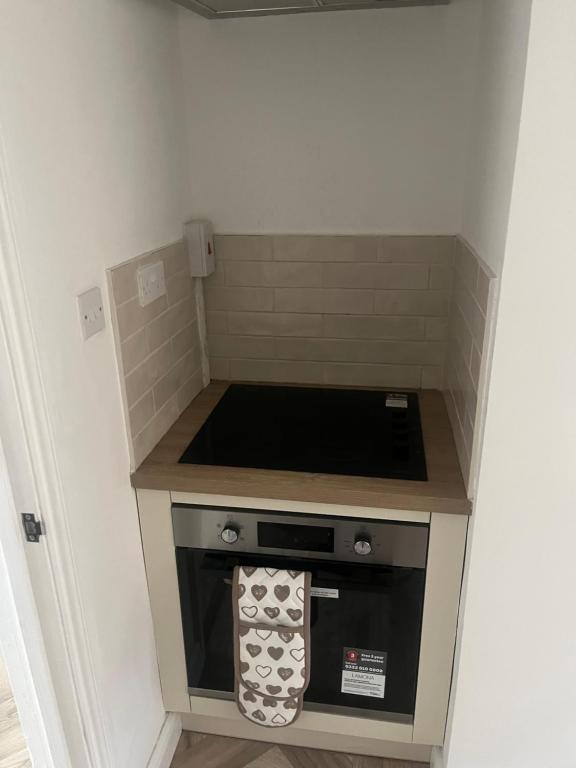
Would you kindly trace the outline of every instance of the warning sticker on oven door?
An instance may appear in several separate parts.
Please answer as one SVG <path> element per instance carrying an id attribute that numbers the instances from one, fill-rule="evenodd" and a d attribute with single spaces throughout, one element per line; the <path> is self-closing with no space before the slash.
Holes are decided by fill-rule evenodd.
<path id="1" fill-rule="evenodd" d="M 384 698 L 385 692 L 387 653 L 356 648 L 348 648 L 344 647 L 343 653 L 341 692 L 355 695 L 379 698 Z"/>
<path id="2" fill-rule="evenodd" d="M 310 597 L 326 598 L 335 599 L 339 599 L 339 589 L 330 588 L 318 587 L 311 586 L 310 591 Z"/>
<path id="3" fill-rule="evenodd" d="M 408 409 L 408 398 L 407 394 L 393 393 L 386 394 L 386 399 L 385 404 L 387 408 L 397 408 Z"/>

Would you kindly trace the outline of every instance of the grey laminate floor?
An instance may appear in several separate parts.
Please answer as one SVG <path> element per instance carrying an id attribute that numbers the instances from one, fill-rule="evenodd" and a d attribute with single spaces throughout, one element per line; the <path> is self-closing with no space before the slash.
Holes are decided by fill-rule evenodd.
<path id="1" fill-rule="evenodd" d="M 363 757 L 309 749 L 287 747 L 252 741 L 184 732 L 175 755 L 171 768 L 427 768 L 427 764 L 380 758 Z"/>
<path id="2" fill-rule="evenodd" d="M 0 657 L 0 768 L 32 768 L 23 734 L 21 730 L 15 703 L 2 659 Z"/>

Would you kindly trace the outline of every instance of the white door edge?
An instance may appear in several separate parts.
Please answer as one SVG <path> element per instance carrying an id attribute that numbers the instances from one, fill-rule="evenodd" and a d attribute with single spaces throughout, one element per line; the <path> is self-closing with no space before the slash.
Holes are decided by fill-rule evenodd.
<path id="1" fill-rule="evenodd" d="M 59 768 L 64 765 L 70 765 L 70 759 L 53 687 L 24 550 L 2 445 L 0 445 L 0 652 L 8 672 L 23 732 L 26 738 L 29 753 L 35 768 Z"/>
<path id="2" fill-rule="evenodd" d="M 79 727 L 74 739 L 83 746 L 82 764 L 89 768 L 111 768 L 110 753 L 101 703 L 95 681 L 83 610 L 67 522 L 68 516 L 55 455 L 40 369 L 9 204 L 9 189 L 2 138 L 0 133 L 0 332 L 4 338 L 7 359 L 0 360 L 3 375 L 11 377 L 16 395 L 15 405 L 22 427 L 22 445 L 32 470 L 37 518 L 41 518 L 48 534 L 42 544 L 46 549 L 48 572 L 44 575 L 53 593 L 53 603 L 58 607 L 53 619 L 65 662 L 59 669 L 67 677 L 62 683 L 72 701 Z M 45 736 L 51 743 L 50 750 L 55 760 L 54 768 L 80 768 L 71 762 L 70 755 L 63 753 L 61 739 L 62 727 L 54 729 L 54 723 L 61 722 L 59 709 L 54 697 L 54 689 L 44 677 L 42 669 L 31 668 L 31 680 L 44 717 Z M 15 594 L 15 610 L 20 614 L 23 595 Z M 41 591 L 36 589 L 32 579 L 31 586 L 37 600 Z M 21 565 L 28 567 L 24 550 Z M 22 546 L 40 546 L 36 544 L 24 544 L 21 538 Z M 50 721 L 50 732 L 45 728 Z M 28 717 L 22 712 L 23 721 Z"/>

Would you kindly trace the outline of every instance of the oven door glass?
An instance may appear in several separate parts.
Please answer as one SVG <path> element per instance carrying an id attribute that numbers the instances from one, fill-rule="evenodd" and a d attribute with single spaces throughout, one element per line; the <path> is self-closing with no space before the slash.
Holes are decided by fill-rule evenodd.
<path id="1" fill-rule="evenodd" d="M 193 692 L 231 696 L 234 689 L 231 583 L 233 569 L 237 564 L 311 571 L 312 587 L 330 590 L 331 597 L 311 597 L 311 680 L 304 700 L 309 704 L 370 710 L 407 715 L 414 714 L 425 577 L 425 570 L 418 569 L 355 564 L 284 557 L 267 557 L 256 555 L 235 555 L 214 551 L 177 548 L 176 553 L 189 687 Z M 344 649 L 355 649 L 386 654 L 386 676 L 383 697 L 341 692 Z"/>

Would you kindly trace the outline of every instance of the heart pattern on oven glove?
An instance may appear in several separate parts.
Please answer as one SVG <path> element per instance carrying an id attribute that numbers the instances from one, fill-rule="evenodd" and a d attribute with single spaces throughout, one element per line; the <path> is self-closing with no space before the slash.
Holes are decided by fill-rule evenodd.
<path id="1" fill-rule="evenodd" d="M 269 727 L 284 727 L 294 722 L 302 711 L 304 693 L 309 683 L 310 661 L 310 574 L 305 572 L 238 566 L 234 570 L 233 590 L 235 681 L 236 700 L 240 713 L 253 723 Z"/>

